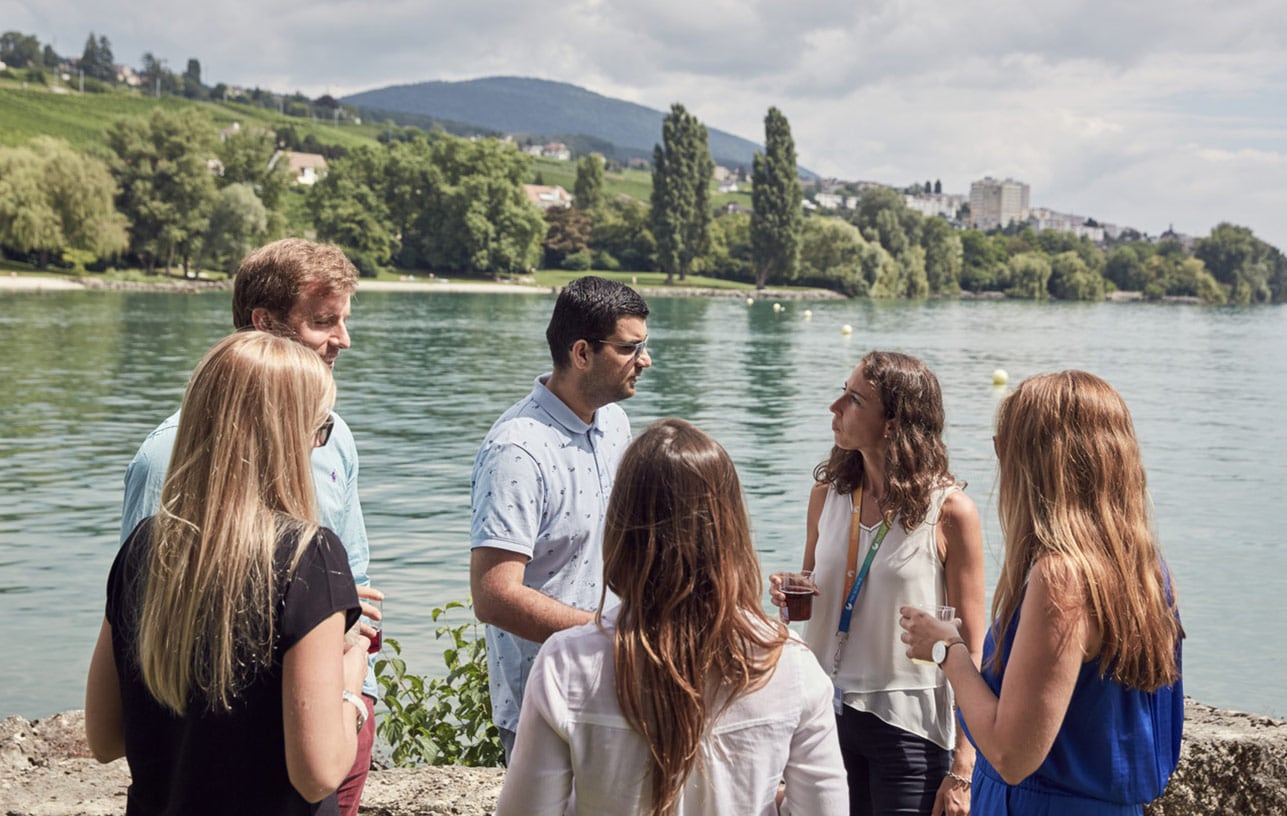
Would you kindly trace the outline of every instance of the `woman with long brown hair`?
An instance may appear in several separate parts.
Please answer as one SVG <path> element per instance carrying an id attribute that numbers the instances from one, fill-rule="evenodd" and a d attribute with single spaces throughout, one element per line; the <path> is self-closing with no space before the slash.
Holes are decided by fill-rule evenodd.
<path id="1" fill-rule="evenodd" d="M 367 666 L 365 637 L 346 646 L 345 633 L 358 617 L 359 606 L 345 551 L 334 533 L 317 525 L 309 453 L 329 439 L 335 385 L 319 355 L 293 341 L 259 331 L 225 337 L 207 353 L 192 374 L 182 405 L 175 446 L 157 514 L 140 523 L 119 551 L 108 579 L 106 612 L 90 667 L 86 695 L 86 734 L 95 757 L 104 762 L 125 755 L 132 774 L 126 814 L 216 813 L 273 814 L 338 813 L 334 793 L 355 759 L 358 732 L 367 710 L 358 695 Z"/>
<path id="2" fill-rule="evenodd" d="M 739 480 L 729 455 L 713 439 L 686 421 L 665 418 L 651 426 L 625 451 L 609 502 L 604 535 L 605 589 L 620 598 L 620 606 L 600 609 L 595 622 L 558 633 L 545 642 L 530 672 L 512 761 L 496 811 L 499 816 L 538 816 L 542 814 L 761 815 L 778 814 L 779 784 L 785 782 L 781 813 L 838 816 L 848 811 L 845 784 L 830 706 L 830 686 L 807 648 L 761 610 L 762 584 Z"/>
<path id="3" fill-rule="evenodd" d="M 980 757 L 974 773 L 974 806 L 980 814 L 1116 816 L 1142 813 L 1143 805 L 1161 794 L 1178 760 L 1183 720 L 1180 653 L 1182 634 L 1170 578 L 1152 532 L 1145 475 L 1130 413 L 1121 396 L 1104 380 L 1082 371 L 1066 371 L 1028 378 L 1000 405 L 994 442 L 999 461 L 999 512 L 1006 545 L 1004 565 L 993 599 L 993 623 L 986 640 L 982 674 L 956 650 L 944 651 L 957 634 L 953 624 L 935 621 L 909 607 L 902 610 L 908 655 L 936 658 L 955 691 L 960 714 Z"/>
<path id="4" fill-rule="evenodd" d="M 948 468 L 941 389 L 933 372 L 918 358 L 895 352 L 871 351 L 860 360 L 830 408 L 834 443 L 830 456 L 814 470 L 815 485 L 809 498 L 803 569 L 813 571 L 818 589 L 804 637 L 833 682 L 840 746 L 848 774 L 851 815 L 963 816 L 969 812 L 974 750 L 956 734 L 951 692 L 935 666 L 909 661 L 899 640 L 898 608 L 904 604 L 954 608 L 963 622 L 964 657 L 978 659 L 985 625 L 982 535 L 977 509 Z M 785 607 L 779 575 L 774 574 L 772 600 Z"/>

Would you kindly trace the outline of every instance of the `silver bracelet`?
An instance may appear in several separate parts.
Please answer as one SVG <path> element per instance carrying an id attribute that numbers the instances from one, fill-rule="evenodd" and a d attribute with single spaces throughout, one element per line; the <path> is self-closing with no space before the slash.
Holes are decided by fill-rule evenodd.
<path id="1" fill-rule="evenodd" d="M 356 731 L 360 732 L 365 724 L 368 715 L 365 703 L 358 695 L 346 689 L 342 690 L 342 701 L 347 702 L 353 705 L 357 711 Z"/>
<path id="2" fill-rule="evenodd" d="M 947 773 L 947 777 L 956 781 L 964 785 L 966 789 L 970 788 L 972 783 L 971 780 L 961 776 L 949 770 Z"/>

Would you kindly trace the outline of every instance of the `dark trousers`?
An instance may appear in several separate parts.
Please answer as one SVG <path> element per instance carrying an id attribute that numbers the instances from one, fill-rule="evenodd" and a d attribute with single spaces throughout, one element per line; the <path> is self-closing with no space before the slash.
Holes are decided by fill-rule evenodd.
<path id="1" fill-rule="evenodd" d="M 951 753 L 932 742 L 888 724 L 874 715 L 845 706 L 837 720 L 840 747 L 848 778 L 851 816 L 929 816 L 939 787 L 951 767 Z"/>

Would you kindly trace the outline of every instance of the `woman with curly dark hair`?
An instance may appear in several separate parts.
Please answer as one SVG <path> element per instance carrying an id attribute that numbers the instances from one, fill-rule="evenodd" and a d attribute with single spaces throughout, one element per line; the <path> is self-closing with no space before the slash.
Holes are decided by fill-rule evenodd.
<path id="1" fill-rule="evenodd" d="M 805 625 L 805 640 L 832 678 L 841 748 L 848 776 L 851 814 L 968 814 L 974 751 L 966 740 L 957 740 L 951 691 L 937 667 L 908 660 L 898 624 L 900 605 L 953 606 L 962 621 L 961 640 L 977 665 L 985 628 L 982 534 L 977 508 L 948 469 L 941 390 L 933 373 L 918 359 L 901 353 L 874 351 L 863 357 L 830 407 L 834 445 L 830 456 L 814 470 L 815 484 L 809 499 L 803 569 L 812 571 L 818 589 L 810 619 Z M 773 602 L 785 607 L 779 575 L 773 575 Z"/>

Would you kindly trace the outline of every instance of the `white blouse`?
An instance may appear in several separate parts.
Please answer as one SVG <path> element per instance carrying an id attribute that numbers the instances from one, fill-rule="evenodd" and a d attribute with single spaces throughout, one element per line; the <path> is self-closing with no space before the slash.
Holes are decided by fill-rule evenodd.
<path id="1" fill-rule="evenodd" d="M 900 605 L 946 605 L 946 577 L 943 563 L 939 557 L 935 532 L 944 500 L 957 486 L 935 488 L 925 522 L 907 533 L 897 518 L 877 552 L 853 610 L 848 639 L 840 650 L 839 669 L 835 671 L 840 613 L 853 581 L 846 574 L 851 519 L 858 521 L 850 495 L 828 491 L 819 521 L 819 535 L 815 550 L 814 578 L 821 594 L 814 599 L 812 616 L 805 628 L 805 640 L 843 694 L 845 705 L 874 715 L 889 724 L 929 740 L 946 749 L 954 748 L 955 724 L 952 692 L 938 666 L 915 663 L 908 658 L 898 622 Z M 874 538 L 877 526 L 861 527 L 857 565 L 860 569 Z"/>
<path id="2" fill-rule="evenodd" d="M 605 632 L 592 623 L 554 634 L 541 648 L 528 679 L 512 760 L 495 813 L 499 816 L 562 816 L 566 814 L 642 814 L 651 798 L 651 768 L 648 746 L 623 716 L 615 692 L 612 632 L 616 617 L 604 613 Z M 778 785 L 785 779 L 786 798 L 780 813 L 816 816 L 842 816 L 848 813 L 847 781 L 837 739 L 831 685 L 804 644 L 794 637 L 785 645 L 775 672 L 764 686 L 737 699 L 709 725 L 699 745 L 698 760 L 681 793 L 678 812 L 682 816 L 727 814 L 775 816 Z"/>

